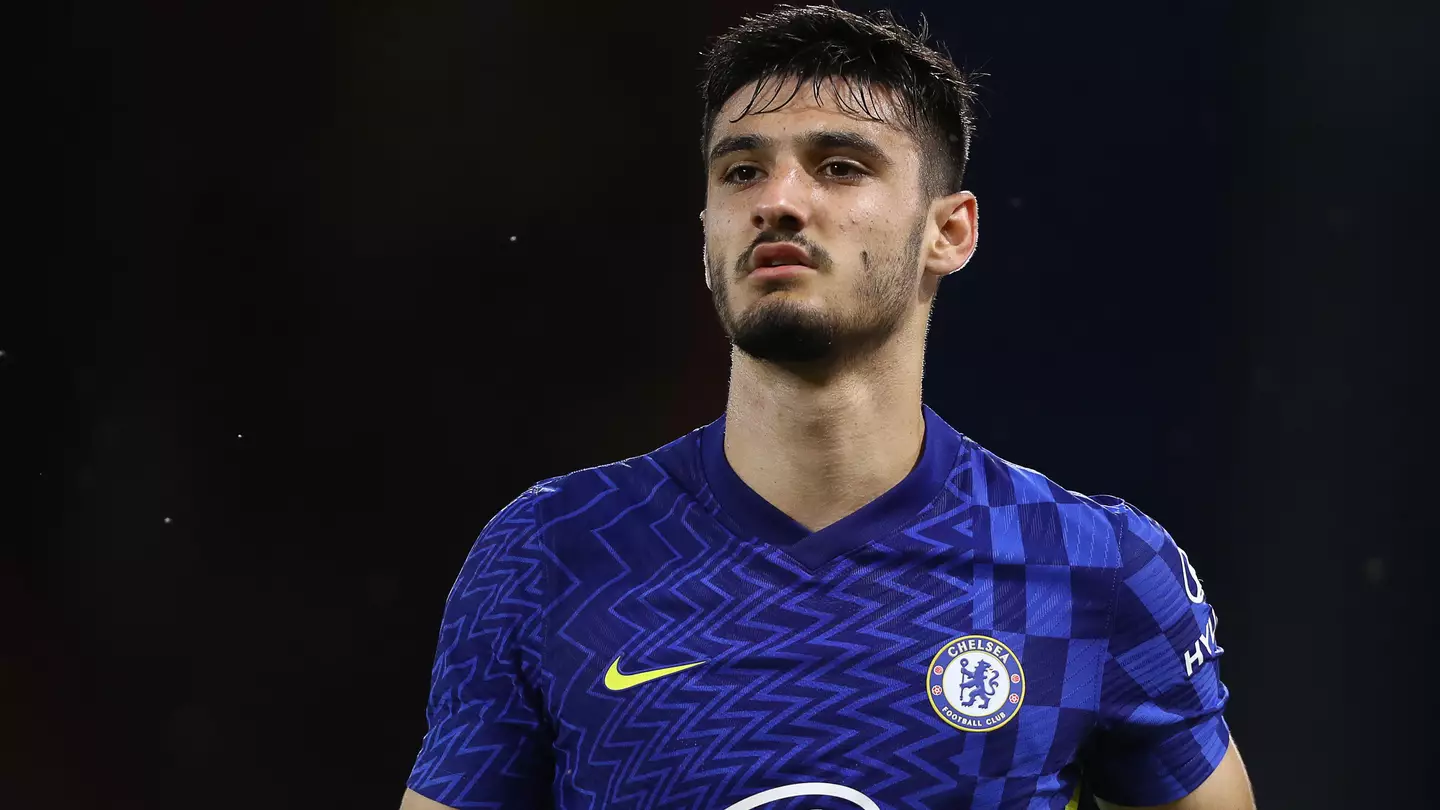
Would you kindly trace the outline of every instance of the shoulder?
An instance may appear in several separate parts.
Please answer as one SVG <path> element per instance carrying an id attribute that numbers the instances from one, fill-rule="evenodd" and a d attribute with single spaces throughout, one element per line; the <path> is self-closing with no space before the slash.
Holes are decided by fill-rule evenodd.
<path id="1" fill-rule="evenodd" d="M 1073 593 L 1084 584 L 1087 594 L 1104 594 L 1112 617 L 1110 632 L 1140 638 L 1174 633 L 1177 647 L 1191 647 L 1201 631 L 1213 643 L 1213 620 L 1200 579 L 1186 554 L 1160 522 L 1124 499 L 1110 495 L 1088 495 L 1063 488 L 1038 471 L 1008 461 L 977 447 L 975 463 L 985 474 L 976 476 L 977 495 L 988 508 L 992 552 L 995 563 L 1015 562 L 1031 566 L 1067 566 Z"/>
<path id="2" fill-rule="evenodd" d="M 549 535 L 593 528 L 613 520 L 619 512 L 662 502 L 665 496 L 693 491 L 698 477 L 698 433 L 698 429 L 648 452 L 622 459 L 579 469 L 534 483 L 496 515 L 495 519 L 528 519 L 534 522 L 536 531 Z"/>
<path id="3" fill-rule="evenodd" d="M 1119 569 L 1139 552 L 1139 547 L 1155 549 L 1170 538 L 1160 525 L 1122 498 L 1105 494 L 1089 494 L 1062 486 L 1042 472 L 1005 459 L 970 440 L 970 463 L 975 467 L 974 488 L 977 501 L 990 510 L 992 524 L 1013 523 L 1030 535 L 1047 534 L 1053 536 L 1055 554 L 1064 558 L 1047 561 L 1077 566 Z"/>

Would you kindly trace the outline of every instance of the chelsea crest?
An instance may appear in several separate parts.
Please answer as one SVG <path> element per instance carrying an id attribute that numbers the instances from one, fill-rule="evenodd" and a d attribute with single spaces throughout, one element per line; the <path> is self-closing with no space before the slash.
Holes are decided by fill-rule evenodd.
<path id="1" fill-rule="evenodd" d="M 988 732 L 1000 728 L 1012 720 L 1023 704 L 1026 686 L 1024 672 L 1014 651 L 1002 642 L 984 635 L 969 635 L 947 642 L 934 656 L 927 673 L 927 694 L 936 713 L 948 724 L 963 731 Z"/>

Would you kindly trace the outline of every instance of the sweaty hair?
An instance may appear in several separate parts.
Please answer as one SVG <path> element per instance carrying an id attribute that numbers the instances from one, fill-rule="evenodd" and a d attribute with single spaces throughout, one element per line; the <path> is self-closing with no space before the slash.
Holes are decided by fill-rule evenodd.
<path id="1" fill-rule="evenodd" d="M 735 93 L 755 82 L 754 93 L 738 117 L 783 108 L 808 81 L 818 103 L 824 86 L 831 82 L 838 107 L 849 114 L 885 121 L 876 111 L 875 90 L 882 87 L 896 97 L 899 120 L 889 122 L 911 135 L 921 147 L 921 189 L 930 199 L 960 191 L 974 128 L 975 77 L 960 70 L 947 55 L 927 45 L 928 26 L 922 15 L 918 32 L 899 24 L 887 9 L 866 17 L 830 6 L 795 7 L 784 5 L 769 13 L 744 18 L 739 25 L 717 38 L 704 58 L 701 90 L 703 106 L 702 155 L 708 147 L 720 109 Z M 780 100 L 779 80 L 797 79 L 795 92 Z"/>

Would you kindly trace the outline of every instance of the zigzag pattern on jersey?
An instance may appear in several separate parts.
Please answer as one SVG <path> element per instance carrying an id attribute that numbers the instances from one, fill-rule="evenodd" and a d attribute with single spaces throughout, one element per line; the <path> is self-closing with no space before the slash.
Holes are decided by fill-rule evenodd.
<path id="1" fill-rule="evenodd" d="M 951 532 L 961 535 L 965 539 L 957 545 L 964 549 L 958 561 L 968 565 L 975 557 L 972 489 L 976 486 L 977 452 L 964 453 L 957 468 L 945 485 L 953 504 L 950 509 L 912 526 L 905 531 L 907 537 L 943 551 L 957 544 Z M 927 773 L 935 783 L 905 795 L 904 800 L 909 806 L 925 807 L 927 798 L 954 790 L 958 784 L 950 775 L 934 767 L 931 762 L 943 761 L 943 757 L 927 757 L 924 752 L 933 746 L 953 746 L 953 730 L 943 724 L 935 724 L 929 699 L 918 689 L 909 699 L 897 702 L 894 707 L 913 719 L 928 722 L 934 733 L 895 750 L 895 755 L 910 767 L 910 773 Z M 951 607 L 942 601 L 911 621 L 919 629 L 918 638 L 951 636 L 957 633 L 958 621 L 938 622 Z M 933 573 L 957 593 L 963 593 L 968 609 L 972 583 L 968 575 L 955 576 L 941 570 Z M 914 655 L 903 663 L 904 670 L 920 672 L 927 670 L 934 650 L 918 644 Z"/>
<path id="2" fill-rule="evenodd" d="M 880 793 L 904 782 L 919 807 L 927 796 L 954 789 L 956 782 L 927 763 L 926 750 L 941 744 L 957 751 L 956 732 L 935 718 L 923 690 L 923 673 L 935 651 L 916 639 L 946 640 L 960 634 L 969 616 L 974 502 L 968 494 L 974 459 L 965 458 L 952 475 L 937 507 L 897 536 L 875 543 L 812 574 L 785 553 L 754 538 L 736 538 L 714 520 L 695 519 L 715 508 L 708 491 L 692 497 L 648 458 L 626 466 L 622 483 L 601 467 L 585 472 L 601 477 L 600 493 L 583 508 L 610 509 L 601 499 L 612 497 L 618 511 L 589 533 L 584 598 L 572 604 L 564 597 L 577 594 L 580 577 L 556 558 L 556 621 L 549 629 L 552 646 L 565 646 L 577 665 L 554 667 L 567 673 L 598 672 L 620 653 L 631 670 L 704 660 L 705 666 L 619 694 L 604 690 L 596 680 L 548 685 L 552 714 L 563 719 L 575 700 L 603 702 L 615 706 L 600 729 L 562 728 L 580 761 L 557 763 L 568 788 L 585 796 L 588 804 L 613 808 L 722 808 L 754 784 L 810 781 L 861 782 Z M 608 611 L 627 636 L 599 639 L 577 628 L 593 629 L 595 610 Z M 649 525 L 649 544 L 636 535 L 639 516 Z M 587 785 L 577 784 L 574 773 L 584 770 Z M 892 678 L 897 665 L 909 678 Z"/>
<path id="3" fill-rule="evenodd" d="M 501 776 L 525 778 L 532 775 L 513 771 L 512 762 L 535 762 L 534 752 L 507 750 L 505 746 L 472 746 L 467 737 L 479 723 L 516 724 L 526 729 L 527 744 L 542 745 L 541 721 L 532 704 L 523 699 L 512 699 L 499 706 L 495 700 L 468 700 L 473 681 L 503 680 L 511 685 L 489 693 L 529 695 L 519 687 L 521 671 L 531 680 L 540 676 L 542 624 L 550 604 L 545 597 L 545 554 L 536 525 L 537 506 L 548 494 L 540 484 L 516 499 L 492 519 L 472 547 L 447 598 L 446 615 L 460 617 L 441 626 L 427 713 L 430 725 L 411 775 L 426 786 L 445 786 L 443 795 L 464 795 L 476 784 Z M 495 651 L 487 658 L 456 651 L 463 649 Z M 443 763 L 446 776 L 436 773 Z"/>

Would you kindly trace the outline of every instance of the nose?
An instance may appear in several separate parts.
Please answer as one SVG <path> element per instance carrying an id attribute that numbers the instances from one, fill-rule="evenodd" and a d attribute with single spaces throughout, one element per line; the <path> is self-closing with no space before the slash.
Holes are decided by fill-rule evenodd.
<path id="1" fill-rule="evenodd" d="M 775 172 L 763 181 L 755 200 L 752 212 L 752 223 L 757 230 L 778 230 L 799 232 L 807 225 L 811 209 L 809 201 L 810 189 L 804 173 L 799 167 L 777 168 Z"/>

